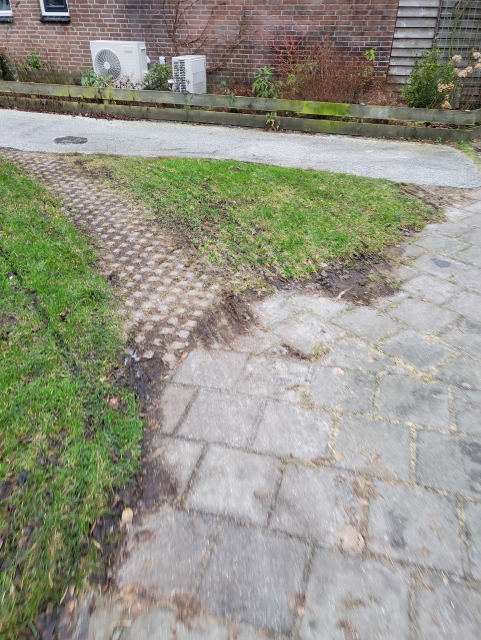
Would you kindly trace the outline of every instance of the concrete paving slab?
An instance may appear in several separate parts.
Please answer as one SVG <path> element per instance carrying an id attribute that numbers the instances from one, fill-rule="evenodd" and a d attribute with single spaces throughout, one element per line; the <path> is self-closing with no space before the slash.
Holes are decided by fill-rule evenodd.
<path id="1" fill-rule="evenodd" d="M 196 391 L 196 387 L 187 387 L 179 385 L 169 384 L 164 390 L 160 402 L 160 406 L 162 413 L 161 427 L 163 432 L 169 434 L 173 432 L 178 424 L 189 403 L 192 399 Z"/>
<path id="2" fill-rule="evenodd" d="M 430 640 L 462 638 L 466 640 L 478 640 L 481 626 L 481 595 L 478 590 L 451 582 L 447 584 L 427 579 L 424 586 L 420 586 L 416 595 L 416 604 L 417 616 L 416 625 L 419 630 L 419 637 L 423 640 Z"/>
<path id="3" fill-rule="evenodd" d="M 443 341 L 474 356 L 481 360 L 481 324 L 472 321 L 466 318 L 462 318 L 455 323 L 437 335 Z"/>
<path id="4" fill-rule="evenodd" d="M 405 571 L 397 567 L 393 570 L 374 560 L 362 560 L 358 557 L 341 555 L 328 550 L 316 550 L 312 564 L 306 597 L 306 612 L 302 619 L 299 636 L 301 640 L 342 640 L 362 638 L 393 640 L 404 640 L 409 637 L 409 579 Z"/>
<path id="5" fill-rule="evenodd" d="M 324 347 L 331 344 L 341 337 L 344 333 L 341 329 L 327 322 L 311 313 L 299 313 L 299 314 L 284 321 L 276 325 L 273 329 L 273 333 L 279 337 L 283 343 L 288 345 L 306 355 L 311 354 L 316 347 Z"/>
<path id="6" fill-rule="evenodd" d="M 474 293 L 467 292 L 466 291 L 457 295 L 444 304 L 445 307 L 471 319 L 472 320 L 481 323 L 481 295 Z M 481 257 L 481 252 L 478 248 L 478 252 Z"/>
<path id="7" fill-rule="evenodd" d="M 468 544 L 468 551 L 470 567 L 470 571 L 474 578 L 481 581 L 481 503 L 467 502 L 465 505 L 465 512 L 466 532 Z"/>
<path id="8" fill-rule="evenodd" d="M 451 384 L 468 389 L 481 389 L 481 363 L 478 361 L 468 356 L 460 355 L 445 365 L 441 366 L 435 376 L 436 379 L 442 382 Z"/>
<path id="9" fill-rule="evenodd" d="M 453 499 L 424 490 L 400 485 L 396 486 L 378 482 L 375 485 L 375 496 L 370 503 L 369 546 L 371 550 L 392 559 L 415 564 L 463 576 L 462 545 L 456 503 Z"/>
<path id="10" fill-rule="evenodd" d="M 117 577 L 119 588 L 135 585 L 154 588 L 168 597 L 174 589 L 191 591 L 194 587 L 197 574 L 200 570 L 202 561 L 215 525 L 214 518 L 193 516 L 179 511 L 170 511 L 164 508 L 158 512 L 144 516 L 140 524 L 134 524 L 128 534 L 125 561 L 121 564 Z M 189 554 L 184 552 L 189 548 Z"/>
<path id="11" fill-rule="evenodd" d="M 481 293 L 481 269 L 475 266 L 471 266 L 463 263 L 464 265 L 464 270 L 460 270 L 453 276 L 452 281 L 457 285 L 473 291 L 477 293 Z"/>
<path id="12" fill-rule="evenodd" d="M 395 320 L 385 315 L 381 315 L 371 308 L 365 307 L 353 311 L 349 311 L 331 321 L 338 326 L 368 342 L 373 343 L 395 332 L 400 326 Z"/>
<path id="13" fill-rule="evenodd" d="M 433 432 L 418 432 L 417 437 L 416 476 L 418 484 L 476 498 L 481 498 L 481 442 L 466 439 L 455 436 L 445 435 Z"/>
<path id="14" fill-rule="evenodd" d="M 332 299 L 325 296 L 316 296 L 297 294 L 290 298 L 290 303 L 297 307 L 304 309 L 311 312 L 320 317 L 327 319 L 339 314 L 346 309 L 347 309 L 348 305 L 341 301 L 335 301 Z"/>
<path id="15" fill-rule="evenodd" d="M 151 452 L 148 457 L 149 469 L 149 486 L 146 490 L 144 497 L 148 496 L 156 502 L 163 500 L 172 500 L 182 495 L 202 453 L 203 447 L 201 443 L 188 442 L 174 438 L 164 437 L 161 432 L 156 432 L 152 440 Z"/>
<path id="16" fill-rule="evenodd" d="M 481 228 L 469 227 L 465 232 L 460 238 L 462 240 L 481 247 Z"/>
<path id="17" fill-rule="evenodd" d="M 425 254 L 414 261 L 413 266 L 417 269 L 424 272 L 430 273 L 431 275 L 445 279 L 449 279 L 467 269 L 467 266 L 463 263 L 441 255 Z"/>
<path id="18" fill-rule="evenodd" d="M 258 321 L 262 326 L 271 327 L 293 315 L 297 310 L 289 301 L 279 296 L 269 296 L 264 300 L 252 306 L 252 310 L 257 316 Z"/>
<path id="19" fill-rule="evenodd" d="M 280 462 L 272 458 L 216 446 L 211 446 L 201 464 L 187 498 L 186 507 L 211 514 L 221 515 L 262 526 L 267 523 L 267 517 L 273 501 L 276 487 L 280 474 Z"/>
<path id="20" fill-rule="evenodd" d="M 326 456 L 330 430 L 330 415 L 279 402 L 268 401 L 256 435 L 251 446 L 252 450 L 264 453 L 270 453 L 277 456 L 294 457 L 303 460 Z"/>
<path id="21" fill-rule="evenodd" d="M 469 248 L 469 244 L 451 237 L 446 237 L 441 235 L 436 232 L 430 232 L 429 234 L 419 239 L 415 244 L 428 250 L 431 252 L 447 256 L 451 256 Z M 458 254 L 457 258 L 462 259 Z"/>
<path id="22" fill-rule="evenodd" d="M 264 357 L 258 357 L 250 358 L 237 388 L 239 392 L 263 397 L 267 397 L 279 400 L 292 401 L 300 400 L 307 381 L 310 366 L 304 362 Z"/>
<path id="23" fill-rule="evenodd" d="M 364 473 L 383 478 L 393 477 L 408 482 L 411 474 L 410 445 L 410 428 L 402 425 L 394 425 L 381 421 L 368 419 L 358 416 L 343 416 L 338 427 L 339 433 L 334 445 L 335 451 L 342 456 L 342 460 L 332 464 L 346 469 L 350 469 L 359 473 Z"/>
<path id="24" fill-rule="evenodd" d="M 203 440 L 236 446 L 245 447 L 248 443 L 261 408 L 261 401 L 256 398 L 237 395 L 213 390 L 201 389 L 178 431 L 178 435 L 197 440 Z"/>
<path id="25" fill-rule="evenodd" d="M 200 349 L 196 349 L 189 354 L 174 378 L 174 382 L 190 385 L 197 385 L 209 388 L 224 389 L 229 390 L 233 388 L 240 376 L 247 359 L 246 355 L 239 353 L 220 351 L 207 351 Z"/>
<path id="26" fill-rule="evenodd" d="M 354 369 L 371 373 L 377 373 L 392 365 L 393 361 L 387 356 L 374 349 L 367 346 L 361 342 L 351 338 L 346 338 L 340 340 L 330 348 L 330 352 L 325 359 L 324 363 L 329 366 L 343 369 Z"/>
<path id="27" fill-rule="evenodd" d="M 360 371 L 344 370 L 335 367 L 321 366 L 314 366 L 311 382 L 311 391 L 314 402 L 320 407 L 330 409 L 340 406 L 348 413 L 373 413 L 376 382 L 374 375 Z"/>
<path id="28" fill-rule="evenodd" d="M 453 389 L 454 407 L 454 413 L 457 430 L 463 433 L 478 437 L 481 437 L 481 391 L 458 389 Z"/>
<path id="29" fill-rule="evenodd" d="M 456 237 L 456 238 L 460 237 L 464 234 L 475 231 L 475 228 L 468 225 L 462 222 L 450 222 L 448 223 L 444 222 L 439 223 L 435 223 L 427 225 L 427 232 L 434 232 L 441 235 L 441 236 Z M 461 239 L 466 242 L 471 242 L 471 240 L 467 237 Z"/>
<path id="30" fill-rule="evenodd" d="M 388 314 L 411 326 L 418 331 L 430 333 L 433 333 L 454 321 L 459 317 L 457 313 L 420 299 L 415 298 L 402 301 L 399 306 L 393 309 L 389 309 Z"/>
<path id="31" fill-rule="evenodd" d="M 339 543 L 338 533 L 349 524 L 360 527 L 360 505 L 355 495 L 353 487 L 355 476 L 337 469 L 315 468 L 289 464 L 284 474 L 279 495 L 272 518 L 271 526 L 273 529 L 310 538 L 325 546 L 334 546 Z"/>
<path id="32" fill-rule="evenodd" d="M 457 294 L 461 293 L 462 289 L 456 285 L 428 274 L 424 274 L 408 280 L 403 286 L 403 289 L 412 292 L 422 299 L 424 297 L 436 304 L 442 304 Z"/>
<path id="33" fill-rule="evenodd" d="M 456 351 L 434 341 L 429 339 L 426 336 L 411 329 L 406 329 L 401 331 L 385 341 L 380 345 L 380 349 L 386 353 L 403 361 L 413 366 L 420 371 L 427 371 L 445 361 L 451 356 L 455 355 Z"/>
<path id="34" fill-rule="evenodd" d="M 280 535 L 251 528 L 249 529 L 227 526 L 220 532 L 199 587 L 199 595 L 204 607 L 220 616 L 227 616 L 238 622 L 244 622 L 260 626 L 274 632 L 290 633 L 294 629 L 294 608 L 291 604 L 302 591 L 302 582 L 305 560 L 308 548 L 306 543 Z"/>
<path id="35" fill-rule="evenodd" d="M 415 380 L 391 376 L 382 378 L 380 388 L 379 411 L 381 418 L 398 421 L 412 423 L 428 427 L 435 427 L 439 429 L 450 429 L 449 397 L 447 389 L 438 385 L 430 384 Z"/>
<path id="36" fill-rule="evenodd" d="M 475 246 L 470 246 L 470 247 L 455 254 L 454 254 L 458 260 L 462 261 L 470 265 L 481 267 L 481 258 L 479 250 L 479 247 Z"/>

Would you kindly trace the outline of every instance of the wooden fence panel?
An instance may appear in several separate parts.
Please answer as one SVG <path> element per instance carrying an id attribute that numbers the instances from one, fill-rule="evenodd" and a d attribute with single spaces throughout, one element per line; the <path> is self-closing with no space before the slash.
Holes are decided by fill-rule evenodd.
<path id="1" fill-rule="evenodd" d="M 14 93 L 33 96 L 40 96 L 82 98 L 86 100 L 138 102 L 153 104 L 164 104 L 188 107 L 204 107 L 269 112 L 284 112 L 315 116 L 330 116 L 405 121 L 418 123 L 423 122 L 464 125 L 472 125 L 481 120 L 481 110 L 468 112 L 430 109 L 415 109 L 404 107 L 395 107 L 370 105 L 325 103 L 276 99 L 264 99 L 248 97 L 235 97 L 234 101 L 228 96 L 208 94 L 187 94 L 167 92 L 91 88 L 68 85 L 53 85 L 36 83 L 0 82 L 0 94 Z"/>
<path id="2" fill-rule="evenodd" d="M 29 96 L 20 98 L 0 93 L 0 105 L 7 107 L 15 105 L 19 108 L 34 108 L 39 106 L 59 113 L 82 114 L 95 114 L 109 116 L 117 116 L 138 119 L 163 120 L 183 122 L 264 128 L 266 124 L 266 116 L 262 115 L 183 109 L 139 106 L 133 105 L 120 105 L 108 103 L 93 103 L 42 99 Z M 392 125 L 369 123 L 287 117 L 275 118 L 275 124 L 281 129 L 314 133 L 324 133 L 354 136 L 436 140 L 451 141 L 472 139 L 474 132 L 481 128 L 469 129 L 445 129 L 411 125 Z"/>

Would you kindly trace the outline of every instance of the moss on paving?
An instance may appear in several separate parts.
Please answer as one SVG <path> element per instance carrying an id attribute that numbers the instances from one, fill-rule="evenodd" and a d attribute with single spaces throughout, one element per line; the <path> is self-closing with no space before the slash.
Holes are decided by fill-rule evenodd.
<path id="1" fill-rule="evenodd" d="M 91 530 L 96 521 L 108 511 L 108 501 L 114 490 L 132 479 L 138 465 L 142 428 L 135 397 L 127 388 L 119 389 L 112 374 L 119 367 L 118 358 L 121 347 L 120 332 L 115 320 L 115 306 L 108 283 L 93 269 L 95 256 L 84 239 L 66 218 L 55 199 L 0 156 L 0 570 L 0 638 L 20 638 L 20 629 L 31 628 L 37 610 L 59 602 L 67 586 L 80 584 L 91 568 L 99 564 L 99 550 L 92 543 Z"/>
<path id="2" fill-rule="evenodd" d="M 388 245 L 395 244 L 403 237 L 402 228 L 421 229 L 426 221 L 435 217 L 436 213 L 389 181 L 348 175 L 228 161 L 171 158 L 155 159 L 76 156 L 72 161 L 101 176 L 107 177 L 119 188 L 150 208 L 162 223 L 188 240 L 198 251 L 207 264 L 247 273 L 247 283 L 252 284 L 252 276 L 264 270 L 289 278 L 303 278 L 318 270 L 323 263 L 351 258 L 357 254 L 375 254 Z"/>

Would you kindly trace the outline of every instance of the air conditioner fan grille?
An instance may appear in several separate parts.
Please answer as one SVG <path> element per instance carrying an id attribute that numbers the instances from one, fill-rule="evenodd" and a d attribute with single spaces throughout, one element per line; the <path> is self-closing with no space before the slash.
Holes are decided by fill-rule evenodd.
<path id="1" fill-rule="evenodd" d="M 94 60 L 94 71 L 102 76 L 112 76 L 113 80 L 117 80 L 121 74 L 121 63 L 117 55 L 111 49 L 101 49 L 96 54 Z"/>

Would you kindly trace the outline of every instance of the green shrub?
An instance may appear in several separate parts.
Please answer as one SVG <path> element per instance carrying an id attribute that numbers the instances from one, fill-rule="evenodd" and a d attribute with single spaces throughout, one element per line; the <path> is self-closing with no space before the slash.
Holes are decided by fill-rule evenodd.
<path id="1" fill-rule="evenodd" d="M 112 76 L 110 75 L 103 76 L 94 72 L 93 70 L 87 69 L 82 73 L 81 80 L 81 85 L 87 87 L 97 87 L 104 88 L 108 86 L 112 81 Z"/>
<path id="2" fill-rule="evenodd" d="M 19 65 L 23 69 L 27 69 L 40 71 L 46 67 L 46 63 L 42 59 L 38 53 L 39 52 L 30 52 L 23 62 Z"/>
<path id="3" fill-rule="evenodd" d="M 155 63 L 149 70 L 143 79 L 142 88 L 148 90 L 167 90 L 169 87 L 168 81 L 171 76 L 171 68 L 165 64 Z"/>
<path id="4" fill-rule="evenodd" d="M 252 86 L 252 92 L 256 97 L 265 98 L 276 98 L 279 84 L 278 82 L 274 81 L 273 76 L 274 68 L 266 66 L 260 69 L 259 69 L 254 72 L 254 82 Z"/>
<path id="5" fill-rule="evenodd" d="M 449 99 L 455 89 L 455 77 L 454 70 L 455 66 L 452 60 L 442 61 L 442 54 L 437 47 L 432 51 L 426 51 L 416 58 L 408 82 L 402 89 L 403 98 L 409 107 L 424 108 L 439 108 L 443 105 L 448 109 Z"/>

